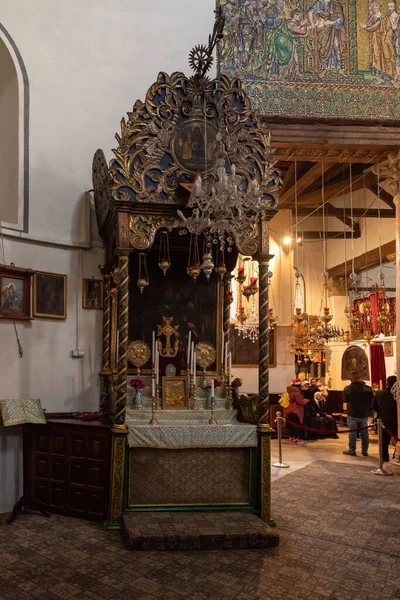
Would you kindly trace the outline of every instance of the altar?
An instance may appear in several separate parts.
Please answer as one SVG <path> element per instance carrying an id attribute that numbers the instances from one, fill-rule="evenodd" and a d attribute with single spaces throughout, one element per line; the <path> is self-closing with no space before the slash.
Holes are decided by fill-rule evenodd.
<path id="1" fill-rule="evenodd" d="M 211 82 L 206 75 L 211 65 L 213 52 L 225 26 L 221 10 L 217 10 L 214 30 L 206 46 L 193 48 L 188 59 L 194 75 L 160 73 L 155 83 L 149 88 L 144 102 L 138 100 L 122 123 L 114 158 L 108 167 L 102 150 L 96 152 L 93 163 L 93 181 L 98 228 L 107 250 L 104 268 L 103 364 L 101 374 L 103 385 L 103 408 L 113 419 L 111 491 L 109 524 L 118 525 L 123 514 L 175 510 L 252 512 L 271 523 L 270 440 L 273 431 L 269 425 L 269 327 L 268 312 L 269 245 L 268 222 L 277 211 L 276 193 L 280 183 L 279 173 L 274 168 L 269 136 L 264 132 L 239 81 L 220 76 Z M 254 409 L 248 423 L 238 422 L 232 383 L 230 333 L 230 310 L 233 275 L 239 254 L 258 260 L 258 277 L 252 278 L 249 294 L 259 292 L 259 395 L 250 402 Z"/>
<path id="2" fill-rule="evenodd" d="M 221 397 L 216 398 L 214 414 L 216 423 L 209 425 L 211 410 L 207 405 L 206 393 L 199 387 L 198 409 L 188 410 L 161 410 L 156 413 L 158 425 L 152 424 L 151 396 L 144 396 L 142 409 L 132 409 L 134 398 L 131 393 L 127 400 L 126 422 L 129 428 L 127 439 L 129 448 L 128 459 L 129 482 L 127 496 L 127 510 L 167 507 L 205 507 L 209 510 L 224 506 L 242 510 L 256 511 L 256 475 L 258 435 L 256 426 L 237 422 L 236 410 L 226 408 L 227 400 Z"/>

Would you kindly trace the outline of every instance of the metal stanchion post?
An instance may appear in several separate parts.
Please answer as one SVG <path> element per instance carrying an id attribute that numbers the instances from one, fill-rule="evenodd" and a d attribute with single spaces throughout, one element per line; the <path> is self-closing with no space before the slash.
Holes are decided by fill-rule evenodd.
<path id="1" fill-rule="evenodd" d="M 282 423 L 285 419 L 280 415 L 282 414 L 278 411 L 276 415 L 277 431 L 278 440 L 279 456 L 279 462 L 276 462 L 272 463 L 273 468 L 274 467 L 283 468 L 288 468 L 291 466 L 288 464 L 283 462 L 282 459 Z"/>
<path id="2" fill-rule="evenodd" d="M 377 418 L 378 434 L 379 456 L 379 468 L 376 470 L 371 471 L 373 474 L 385 476 L 390 476 L 394 474 L 386 472 L 383 468 L 383 447 L 382 424 L 382 420 Z"/>

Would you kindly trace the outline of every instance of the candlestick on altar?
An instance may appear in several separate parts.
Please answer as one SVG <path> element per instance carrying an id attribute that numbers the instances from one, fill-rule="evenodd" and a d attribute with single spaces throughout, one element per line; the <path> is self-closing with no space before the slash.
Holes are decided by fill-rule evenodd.
<path id="1" fill-rule="evenodd" d="M 156 414 L 157 407 L 157 403 L 156 392 L 157 386 L 155 383 L 155 365 L 153 362 L 152 375 L 152 411 L 151 418 L 149 422 L 149 424 L 154 425 L 158 425 L 158 422 Z"/>
<path id="2" fill-rule="evenodd" d="M 193 376 L 192 379 L 192 408 L 195 410 L 197 407 L 197 390 L 196 381 Z"/>
<path id="3" fill-rule="evenodd" d="M 156 344 L 155 362 L 155 370 L 156 386 L 159 385 L 159 351 L 157 346 Z"/>
<path id="4" fill-rule="evenodd" d="M 214 379 L 212 379 L 211 382 L 211 413 L 209 423 L 211 425 L 217 425 L 217 422 L 215 418 L 215 404 L 214 385 Z"/>
<path id="5" fill-rule="evenodd" d="M 155 335 L 155 331 L 153 329 L 152 334 L 152 362 L 154 365 L 155 361 L 156 343 Z"/>
<path id="6" fill-rule="evenodd" d="M 228 403 L 230 408 L 232 408 L 232 404 L 233 400 L 232 395 L 232 356 L 230 351 L 229 355 L 228 372 L 228 382 L 227 389 Z"/>
<path id="7" fill-rule="evenodd" d="M 187 365 L 189 369 L 191 354 L 191 331 L 189 331 L 188 341 L 187 354 Z"/>
<path id="8" fill-rule="evenodd" d="M 222 369 L 224 363 L 224 359 L 225 341 L 225 335 L 224 331 L 222 331 L 222 335 L 221 350 L 221 367 Z"/>

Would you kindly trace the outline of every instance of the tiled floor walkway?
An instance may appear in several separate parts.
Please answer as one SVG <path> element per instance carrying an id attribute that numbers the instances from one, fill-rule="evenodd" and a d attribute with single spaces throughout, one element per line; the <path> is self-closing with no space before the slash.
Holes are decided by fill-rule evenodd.
<path id="1" fill-rule="evenodd" d="M 129 552 L 125 550 L 118 534 L 105 531 L 102 526 L 56 516 L 48 520 L 36 515 L 23 515 L 9 527 L 0 516 L 0 600 L 67 600 L 71 599 L 114 600 L 230 600 L 393 600 L 400 597 L 400 477 L 385 478 L 372 475 L 369 470 L 378 463 L 375 459 L 347 459 L 342 464 L 343 441 L 320 441 L 300 447 L 285 446 L 285 458 L 293 467 L 274 475 L 273 494 L 274 515 L 277 520 L 281 537 L 281 547 L 275 550 L 180 552 Z"/>

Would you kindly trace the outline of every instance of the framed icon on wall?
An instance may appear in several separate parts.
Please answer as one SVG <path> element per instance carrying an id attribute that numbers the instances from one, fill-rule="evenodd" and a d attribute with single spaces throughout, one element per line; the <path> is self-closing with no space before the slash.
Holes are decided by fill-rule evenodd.
<path id="1" fill-rule="evenodd" d="M 0 265 L 0 318 L 7 319 L 14 319 L 18 320 L 31 318 L 31 278 L 34 272 L 29 269 L 25 269 L 13 266 Z"/>
<path id="2" fill-rule="evenodd" d="M 90 278 L 83 278 L 82 294 L 83 292 L 82 304 L 84 309 L 103 309 L 103 280 L 99 279 Z"/>
<path id="3" fill-rule="evenodd" d="M 67 276 L 60 274 L 41 272 L 36 272 L 33 278 L 33 313 L 35 317 L 55 319 L 67 319 Z"/>

